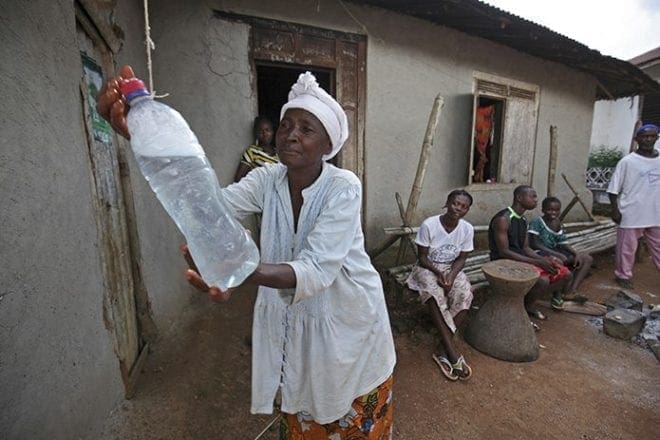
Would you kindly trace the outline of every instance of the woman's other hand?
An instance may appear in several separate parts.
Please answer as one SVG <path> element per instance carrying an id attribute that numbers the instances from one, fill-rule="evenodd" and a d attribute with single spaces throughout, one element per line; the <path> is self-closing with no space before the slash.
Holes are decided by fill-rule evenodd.
<path id="1" fill-rule="evenodd" d="M 113 129 L 119 134 L 127 139 L 130 139 L 126 121 L 126 116 L 129 110 L 129 107 L 120 91 L 120 84 L 122 80 L 136 77 L 130 65 L 123 65 L 120 70 L 119 75 L 112 78 L 105 83 L 97 95 L 97 110 L 100 115 L 110 123 Z"/>
<path id="2" fill-rule="evenodd" d="M 212 300 L 216 302 L 223 302 L 227 301 L 230 297 L 233 290 L 231 288 L 226 291 L 222 291 L 216 286 L 209 286 L 201 277 L 197 272 L 191 269 L 187 269 L 184 275 L 189 283 L 198 290 L 202 292 L 207 293 Z"/>
<path id="3" fill-rule="evenodd" d="M 191 255 L 187 244 L 181 244 L 180 249 L 189 267 L 189 269 L 183 274 L 189 283 L 198 290 L 208 294 L 213 301 L 218 302 L 222 302 L 226 301 L 230 298 L 233 288 L 223 292 L 216 286 L 209 286 L 202 278 L 199 274 L 197 267 Z"/>

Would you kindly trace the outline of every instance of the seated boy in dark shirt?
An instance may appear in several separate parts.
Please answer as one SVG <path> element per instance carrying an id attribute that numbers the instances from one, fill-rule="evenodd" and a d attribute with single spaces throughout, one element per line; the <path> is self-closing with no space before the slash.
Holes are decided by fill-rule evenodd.
<path id="1" fill-rule="evenodd" d="M 530 316 L 540 319 L 546 319 L 545 315 L 534 307 L 534 302 L 552 291 L 552 309 L 561 310 L 563 304 L 562 295 L 573 277 L 570 272 L 555 256 L 541 256 L 529 247 L 527 229 L 527 221 L 523 215 L 525 211 L 533 209 L 537 206 L 537 193 L 530 185 L 520 185 L 513 191 L 513 205 L 498 212 L 490 221 L 488 235 L 491 261 L 504 258 L 531 264 L 538 270 L 541 276 L 525 297 L 525 308 Z"/>

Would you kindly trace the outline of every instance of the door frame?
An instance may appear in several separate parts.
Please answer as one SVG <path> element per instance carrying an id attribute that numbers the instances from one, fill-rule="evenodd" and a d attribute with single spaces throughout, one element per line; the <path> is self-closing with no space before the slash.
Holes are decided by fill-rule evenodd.
<path id="1" fill-rule="evenodd" d="M 250 25 L 249 57 L 253 74 L 253 88 L 256 88 L 256 65 L 265 63 L 286 64 L 332 69 L 334 73 L 334 90 L 337 100 L 346 112 L 349 120 L 349 137 L 337 158 L 337 165 L 354 172 L 365 187 L 365 131 L 366 109 L 366 52 L 367 39 L 365 35 L 343 32 L 295 23 L 244 15 L 223 11 L 213 10 L 214 18 Z M 259 44 L 265 37 L 278 43 L 267 46 Z"/>
<path id="2" fill-rule="evenodd" d="M 114 246 L 100 246 L 100 256 L 103 265 L 104 287 L 103 293 L 104 323 L 111 335 L 119 361 L 125 396 L 128 400 L 134 395 L 140 372 L 149 351 L 149 344 L 155 340 L 157 332 L 152 316 L 148 295 L 139 264 L 141 254 L 138 237 L 133 195 L 127 156 L 128 142 L 122 138 L 113 133 L 114 159 L 116 163 L 117 188 L 119 208 L 123 215 L 121 220 L 125 245 L 125 249 L 118 249 Z M 111 28 L 103 19 L 101 13 L 91 0 L 75 0 L 75 18 L 76 22 L 98 50 L 101 59 L 95 61 L 106 75 L 115 71 L 114 56 L 121 46 L 121 41 L 113 35 Z M 112 313 L 112 308 L 116 301 L 115 294 L 107 289 L 108 277 L 118 276 L 110 267 L 109 261 L 115 259 L 128 259 L 130 283 L 131 288 L 130 297 L 123 300 L 131 305 L 133 315 L 129 318 Z M 122 353 L 133 348 L 124 347 L 124 338 L 117 335 L 116 329 L 131 327 L 130 322 L 114 322 L 118 318 L 124 320 L 135 322 L 134 329 L 137 342 L 136 351 L 129 356 L 129 365 L 122 358 Z M 101 241 L 105 233 L 100 210 L 104 209 L 98 195 L 92 154 L 90 150 L 90 177 L 93 187 L 92 196 L 95 201 L 98 232 Z M 87 135 L 87 146 L 92 146 L 94 141 L 87 125 L 89 118 L 88 105 L 85 87 L 81 81 L 81 102 L 85 120 L 84 129 Z"/>

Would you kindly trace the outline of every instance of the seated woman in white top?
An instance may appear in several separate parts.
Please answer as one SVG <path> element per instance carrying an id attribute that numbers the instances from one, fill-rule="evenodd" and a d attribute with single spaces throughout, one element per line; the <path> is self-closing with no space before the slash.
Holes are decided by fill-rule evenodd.
<path id="1" fill-rule="evenodd" d="M 347 118 L 341 106 L 318 85 L 314 76 L 308 72 L 301 75 L 289 94 L 289 101 L 283 106 L 276 141 L 280 163 L 262 166 L 223 190 L 223 194 L 238 218 L 261 212 L 261 263 L 246 282 L 260 285 L 253 318 L 252 413 L 271 413 L 277 391 L 281 389 L 282 439 L 306 438 L 348 438 L 389 439 L 392 425 L 391 392 L 395 353 L 381 280 L 365 251 L 360 219 L 361 183 L 352 172 L 340 169 L 326 162 L 337 154 L 348 136 Z M 98 108 L 103 117 L 111 118 L 113 127 L 126 137 L 124 110 L 111 80 L 101 92 Z M 216 300 L 228 300 L 230 293 L 206 284 L 193 269 L 185 273 L 190 283 Z M 124 78 L 130 73 L 121 69 Z"/>
<path id="2" fill-rule="evenodd" d="M 452 335 L 463 320 L 473 298 L 470 283 L 462 269 L 469 254 L 473 249 L 474 230 L 471 224 L 463 220 L 473 202 L 472 196 L 464 190 L 453 190 L 447 197 L 445 214 L 428 217 L 421 225 L 416 238 L 418 249 L 418 262 L 406 281 L 409 288 L 418 291 L 422 302 L 427 303 L 433 320 L 440 333 L 444 354 L 433 354 L 433 358 L 447 378 L 453 381 L 458 379 L 467 380 L 473 372 L 462 355 L 458 354 L 452 342 Z"/>

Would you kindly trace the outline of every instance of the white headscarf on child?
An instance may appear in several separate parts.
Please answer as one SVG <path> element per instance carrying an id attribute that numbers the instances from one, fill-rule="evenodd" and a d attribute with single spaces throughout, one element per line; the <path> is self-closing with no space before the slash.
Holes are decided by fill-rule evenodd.
<path id="1" fill-rule="evenodd" d="M 311 72 L 307 71 L 299 76 L 298 80 L 292 87 L 288 97 L 289 101 L 283 106 L 281 111 L 280 120 L 283 118 L 286 111 L 291 108 L 299 108 L 308 111 L 318 118 L 324 127 L 332 143 L 332 152 L 323 156 L 323 160 L 328 160 L 335 156 L 340 150 L 348 137 L 348 123 L 346 115 L 339 103 L 323 89 L 319 85 L 315 77 Z"/>

